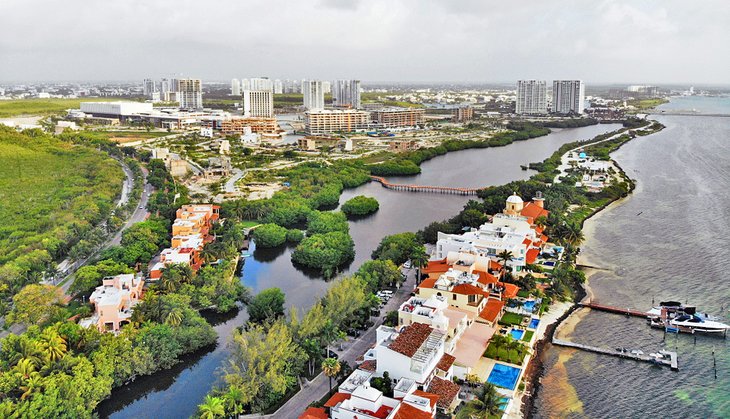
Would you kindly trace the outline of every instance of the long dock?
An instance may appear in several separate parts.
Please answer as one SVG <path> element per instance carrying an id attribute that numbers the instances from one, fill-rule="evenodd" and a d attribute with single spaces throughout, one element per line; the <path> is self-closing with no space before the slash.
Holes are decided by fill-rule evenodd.
<path id="1" fill-rule="evenodd" d="M 670 367 L 671 370 L 678 371 L 678 364 L 677 353 L 672 351 L 664 351 L 660 352 L 670 357 L 667 359 L 656 359 L 648 355 L 642 355 L 619 351 L 606 349 L 553 338 L 552 343 L 559 346 L 568 347 L 605 355 L 611 356 L 643 362 L 653 363 L 652 364 Z"/>
<path id="2" fill-rule="evenodd" d="M 370 176 L 371 180 L 378 182 L 385 188 L 400 191 L 417 192 L 438 193 L 462 195 L 476 195 L 479 189 L 475 188 L 461 188 L 437 186 L 418 185 L 410 184 L 397 184 L 388 182 L 385 178 L 377 176 Z"/>
<path id="3" fill-rule="evenodd" d="M 603 305 L 595 303 L 588 302 L 586 303 L 579 303 L 580 306 L 589 308 L 597 310 L 617 314 L 621 314 L 635 317 L 648 318 L 648 313 L 641 311 L 627 308 L 623 308 L 612 306 Z"/>

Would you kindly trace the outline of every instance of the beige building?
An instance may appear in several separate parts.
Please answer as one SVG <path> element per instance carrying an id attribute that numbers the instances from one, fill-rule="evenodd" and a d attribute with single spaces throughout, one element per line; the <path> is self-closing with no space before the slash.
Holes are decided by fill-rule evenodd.
<path id="1" fill-rule="evenodd" d="M 221 132 L 225 135 L 246 135 L 245 128 L 250 127 L 252 133 L 267 134 L 277 134 L 281 131 L 275 118 L 263 117 L 245 117 L 243 118 L 235 118 L 228 120 L 221 121 Z"/>
<path id="2" fill-rule="evenodd" d="M 365 111 L 353 110 L 314 110 L 305 112 L 305 121 L 306 131 L 310 134 L 326 134 L 340 132 L 345 132 L 362 131 L 368 129 L 369 113 Z"/>
<path id="3" fill-rule="evenodd" d="M 461 123 L 471 121 L 474 116 L 474 109 L 469 106 L 464 107 L 455 108 L 452 112 L 452 122 L 457 122 Z"/>
<path id="4" fill-rule="evenodd" d="M 273 115 L 273 92 L 270 90 L 243 90 L 243 115 L 246 117 L 258 117 L 271 118 Z"/>
<path id="5" fill-rule="evenodd" d="M 192 109 L 203 109 L 202 94 L 202 81 L 199 79 L 178 79 L 178 86 L 177 99 L 179 102 L 181 108 Z"/>
<path id="6" fill-rule="evenodd" d="M 402 128 L 415 127 L 424 123 L 425 110 L 418 108 L 386 108 L 374 110 L 371 113 L 372 122 L 383 128 Z"/>
<path id="7" fill-rule="evenodd" d="M 143 292 L 144 282 L 142 277 L 135 277 L 134 274 L 122 274 L 112 277 L 104 278 L 102 285 L 96 288 L 89 298 L 89 302 L 93 304 L 95 309 L 94 314 L 91 318 L 84 319 L 79 323 L 85 327 L 96 326 L 101 332 L 110 331 L 119 331 L 122 325 L 129 323 L 132 315 L 132 309 L 138 302 Z"/>

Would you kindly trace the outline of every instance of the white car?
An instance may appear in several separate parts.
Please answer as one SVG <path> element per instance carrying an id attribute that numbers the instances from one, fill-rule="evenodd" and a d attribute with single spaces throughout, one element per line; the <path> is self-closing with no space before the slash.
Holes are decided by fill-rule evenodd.
<path id="1" fill-rule="evenodd" d="M 404 268 L 409 269 L 412 267 L 412 264 L 410 260 L 406 261 L 403 265 Z"/>

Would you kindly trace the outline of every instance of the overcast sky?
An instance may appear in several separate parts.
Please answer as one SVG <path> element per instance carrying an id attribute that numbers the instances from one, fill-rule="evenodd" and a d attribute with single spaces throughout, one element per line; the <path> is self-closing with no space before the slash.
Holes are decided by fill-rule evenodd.
<path id="1" fill-rule="evenodd" d="M 261 76 L 276 78 L 357 78 L 366 81 L 437 81 L 510 82 L 522 78 L 580 78 L 588 82 L 685 83 L 730 84 L 730 1 L 657 0 L 653 1 L 529 0 L 289 0 L 0 0 L 0 81 L 67 80 L 132 80 L 177 74 L 211 80 Z"/>

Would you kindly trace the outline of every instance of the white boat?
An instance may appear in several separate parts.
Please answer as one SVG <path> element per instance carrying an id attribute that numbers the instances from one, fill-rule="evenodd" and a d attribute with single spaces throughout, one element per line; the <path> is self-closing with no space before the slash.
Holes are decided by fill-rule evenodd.
<path id="1" fill-rule="evenodd" d="M 669 323 L 672 326 L 682 328 L 688 328 L 693 332 L 716 333 L 724 333 L 730 329 L 730 325 L 725 324 L 718 321 L 710 320 L 701 317 L 697 315 L 685 314 L 681 314 L 670 320 Z"/>

